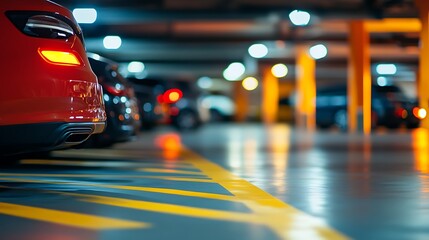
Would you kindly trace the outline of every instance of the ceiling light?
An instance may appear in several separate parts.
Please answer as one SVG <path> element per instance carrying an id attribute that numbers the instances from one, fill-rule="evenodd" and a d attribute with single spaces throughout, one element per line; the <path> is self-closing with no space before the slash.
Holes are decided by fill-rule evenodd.
<path id="1" fill-rule="evenodd" d="M 285 77 L 288 73 L 288 69 L 286 65 L 284 64 L 277 64 L 272 67 L 271 71 L 274 76 L 278 78 Z"/>
<path id="2" fill-rule="evenodd" d="M 315 60 L 321 59 L 327 56 L 328 51 L 326 47 L 322 44 L 318 44 L 314 46 L 312 46 L 309 50 L 309 52 L 312 58 L 317 59 Z"/>
<path id="3" fill-rule="evenodd" d="M 103 40 L 103 44 L 106 49 L 117 49 L 121 46 L 122 42 L 121 38 L 118 36 L 106 36 Z"/>
<path id="4" fill-rule="evenodd" d="M 77 22 L 81 24 L 91 24 L 95 22 L 97 18 L 97 11 L 93 8 L 77 8 L 73 10 L 73 15 Z"/>
<path id="5" fill-rule="evenodd" d="M 387 84 L 387 79 L 388 78 L 384 77 L 381 76 L 377 78 L 377 84 L 380 86 L 386 86 Z"/>
<path id="6" fill-rule="evenodd" d="M 392 75 L 396 74 L 397 70 L 397 68 L 395 64 L 379 64 L 376 66 L 376 70 L 378 74 L 383 75 Z"/>
<path id="7" fill-rule="evenodd" d="M 241 63 L 237 62 L 233 62 L 235 63 L 232 63 L 224 70 L 223 75 L 226 80 L 233 81 L 239 80 L 239 79 L 245 72 L 245 66 Z"/>
<path id="8" fill-rule="evenodd" d="M 249 91 L 255 90 L 258 86 L 258 80 L 256 78 L 252 77 L 249 77 L 245 78 L 242 82 L 242 84 L 243 88 Z"/>
<path id="9" fill-rule="evenodd" d="M 308 24 L 310 20 L 310 14 L 307 12 L 306 11 L 294 10 L 289 15 L 289 17 L 292 23 L 297 26 L 304 26 L 308 25 Z"/>
<path id="10" fill-rule="evenodd" d="M 208 77 L 202 77 L 197 80 L 197 84 L 200 88 L 204 89 L 208 89 L 208 88 L 212 87 L 213 83 L 212 79 Z"/>
<path id="11" fill-rule="evenodd" d="M 144 68 L 145 67 L 143 63 L 138 61 L 133 61 L 128 64 L 128 72 L 133 73 L 138 73 L 143 72 Z"/>
<path id="12" fill-rule="evenodd" d="M 263 44 L 253 44 L 253 45 L 249 47 L 248 51 L 250 55 L 251 56 L 255 58 L 261 58 L 265 57 L 268 53 L 268 48 Z"/>

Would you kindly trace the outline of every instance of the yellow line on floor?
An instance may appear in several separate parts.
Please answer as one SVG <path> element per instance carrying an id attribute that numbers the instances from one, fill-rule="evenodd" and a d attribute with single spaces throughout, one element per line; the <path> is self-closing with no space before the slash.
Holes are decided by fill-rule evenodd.
<path id="1" fill-rule="evenodd" d="M 203 198 L 228 201 L 237 201 L 237 199 L 233 196 L 218 194 L 201 192 L 181 190 L 174 189 L 160 188 L 147 187 L 133 186 L 127 186 L 113 185 L 92 183 L 80 181 L 81 182 L 68 182 L 65 180 L 60 181 L 41 179 L 32 179 L 12 178 L 8 178 L 0 177 L 0 180 L 5 181 L 10 181 L 32 183 L 37 183 L 54 184 L 65 185 L 88 186 L 103 188 L 117 189 L 134 191 L 149 192 L 165 194 L 178 195 L 183 196 Z"/>
<path id="2" fill-rule="evenodd" d="M 22 205 L 0 202 L 0 214 L 3 214 L 12 216 L 41 221 L 64 225 L 74 227 L 93 230 L 114 229 L 146 228 L 151 226 L 150 224 L 139 222 L 123 220 L 86 214 L 76 213 L 64 211 L 47 209 L 43 208 L 26 206 Z"/>
<path id="3" fill-rule="evenodd" d="M 84 158 L 89 157 L 93 159 L 113 159 L 124 158 L 128 159 L 145 161 L 149 160 L 153 160 L 154 158 L 161 159 L 163 158 L 161 151 L 157 150 L 150 150 L 146 151 L 141 149 L 139 152 L 135 152 L 126 150 L 112 149 L 68 149 L 70 150 L 53 151 L 50 155 L 57 157 L 63 157 Z"/>
<path id="4" fill-rule="evenodd" d="M 194 171 L 189 171 L 177 170 L 171 169 L 153 168 L 139 168 L 136 170 L 144 172 L 159 173 L 163 173 L 180 174 L 198 175 L 204 175 L 203 173 Z"/>
<path id="5" fill-rule="evenodd" d="M 79 161 L 71 160 L 42 159 L 24 159 L 20 160 L 20 164 L 31 165 L 49 165 L 70 166 L 93 167 L 104 167 L 102 168 L 111 167 L 115 168 L 124 167 L 139 167 L 146 166 L 165 167 L 170 169 L 172 168 L 176 168 L 193 170 L 196 169 L 189 164 L 184 164 L 176 163 L 172 164 L 158 163 L 152 163 L 142 162 L 132 161 L 134 162 L 126 161 L 87 161 L 83 160 Z"/>
<path id="6" fill-rule="evenodd" d="M 108 180 L 115 179 L 135 178 L 138 179 L 155 179 L 173 181 L 195 182 L 202 183 L 214 183 L 214 181 L 210 179 L 198 178 L 181 177 L 175 176 L 176 177 L 166 176 L 153 176 L 131 175 L 109 175 L 87 174 L 43 174 L 21 173 L 0 173 L 0 178 L 1 176 L 12 177 L 40 177 L 63 178 L 93 178 L 110 179 Z"/>
<path id="7" fill-rule="evenodd" d="M 347 239 L 347 237 L 332 229 L 320 219 L 313 217 L 298 210 L 276 198 L 248 182 L 235 176 L 217 165 L 197 154 L 187 149 L 183 149 L 182 156 L 185 162 L 191 163 L 205 174 L 211 178 L 222 186 L 236 197 L 241 200 L 243 204 L 250 208 L 261 222 L 272 230 L 280 237 L 284 239 Z"/>

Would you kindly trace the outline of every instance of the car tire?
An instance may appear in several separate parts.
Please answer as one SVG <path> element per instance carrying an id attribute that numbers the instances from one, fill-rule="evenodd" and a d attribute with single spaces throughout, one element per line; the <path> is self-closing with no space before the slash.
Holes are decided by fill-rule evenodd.
<path id="1" fill-rule="evenodd" d="M 342 109 L 335 112 L 334 117 L 334 125 L 338 127 L 341 131 L 346 131 L 347 129 L 348 118 L 347 117 L 347 111 L 346 109 Z"/>
<path id="2" fill-rule="evenodd" d="M 401 125 L 402 124 L 398 121 L 395 121 L 393 120 L 389 122 L 386 122 L 385 126 L 389 129 L 398 129 Z"/>
<path id="3" fill-rule="evenodd" d="M 409 129 L 415 129 L 419 127 L 420 125 L 420 123 L 418 122 L 408 123 L 407 121 L 406 126 L 406 128 Z"/>
<path id="4" fill-rule="evenodd" d="M 210 109 L 210 121 L 213 122 L 220 122 L 225 120 L 225 118 L 218 110 L 214 109 Z"/>
<path id="5" fill-rule="evenodd" d="M 191 130 L 196 129 L 199 125 L 199 121 L 197 116 L 195 112 L 187 110 L 185 110 L 180 113 L 175 120 L 175 126 L 180 130 Z"/>

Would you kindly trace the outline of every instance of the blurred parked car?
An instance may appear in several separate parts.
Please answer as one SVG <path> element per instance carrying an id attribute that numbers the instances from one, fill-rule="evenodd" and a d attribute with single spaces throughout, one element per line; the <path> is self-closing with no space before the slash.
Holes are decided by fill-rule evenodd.
<path id="1" fill-rule="evenodd" d="M 157 103 L 161 105 L 160 109 L 162 118 L 161 122 L 167 123 L 171 124 L 180 130 L 189 130 L 198 128 L 202 124 L 208 121 L 210 116 L 209 109 L 202 104 L 202 93 L 191 81 L 181 80 L 151 79 L 134 79 L 132 82 L 136 85 L 135 88 L 139 89 L 138 85 L 152 85 L 155 96 L 156 94 Z M 141 110 L 145 106 L 140 106 Z M 137 97 L 139 93 L 137 89 Z M 139 100 L 143 103 L 142 99 Z"/>
<path id="2" fill-rule="evenodd" d="M 419 126 L 420 120 L 418 114 L 418 107 L 416 102 L 406 97 L 402 92 L 400 88 L 394 85 L 382 86 L 374 85 L 372 88 L 372 127 L 383 126 L 390 128 L 398 128 L 403 124 L 409 128 L 415 128 Z M 326 128 L 335 125 L 342 129 L 347 129 L 347 88 L 344 84 L 340 86 L 335 86 L 322 88 L 317 91 L 316 104 L 316 123 L 319 127 Z"/>
<path id="3" fill-rule="evenodd" d="M 233 100 L 229 97 L 225 95 L 218 93 L 213 93 L 211 94 L 203 95 L 202 100 L 202 105 L 209 109 L 210 113 L 210 121 L 214 122 L 225 121 L 231 121 L 235 113 L 235 106 Z"/>
<path id="4" fill-rule="evenodd" d="M 86 54 L 81 30 L 70 11 L 52 2 L 43 0 L 3 0 L 0 4 L 0 27 L 1 31 L 0 46 L 2 61 L 0 68 L 2 72 L 0 94 L 0 146 L 2 154 L 38 151 L 48 151 L 80 144 L 93 134 L 100 133 L 104 130 L 106 117 L 102 95 L 102 89 L 90 67 Z"/>
<path id="5" fill-rule="evenodd" d="M 105 107 L 107 115 L 107 125 L 105 131 L 101 134 L 94 136 L 90 138 L 90 144 L 97 146 L 107 146 L 117 142 L 121 142 L 129 140 L 133 135 L 137 134 L 140 128 L 140 116 L 137 103 L 137 99 L 132 86 L 118 71 L 118 64 L 111 60 L 105 58 L 93 53 L 88 53 L 89 61 L 94 72 L 97 76 L 99 82 L 103 88 L 104 93 L 103 98 L 105 103 Z"/>
<path id="6" fill-rule="evenodd" d="M 134 78 L 128 78 L 132 83 L 138 102 L 138 107 L 140 112 L 141 120 L 141 127 L 146 130 L 151 129 L 155 127 L 159 124 L 165 122 L 167 117 L 167 109 L 163 109 L 162 104 L 157 100 L 157 96 L 161 95 L 165 91 L 163 85 L 157 81 L 150 81 L 142 80 Z"/>

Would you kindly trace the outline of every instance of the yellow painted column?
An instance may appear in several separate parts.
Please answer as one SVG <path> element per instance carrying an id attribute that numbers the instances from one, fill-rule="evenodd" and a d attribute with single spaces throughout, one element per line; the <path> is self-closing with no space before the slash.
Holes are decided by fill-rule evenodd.
<path id="1" fill-rule="evenodd" d="M 274 76 L 273 76 L 271 72 L 271 68 L 265 66 L 262 71 L 263 78 L 262 83 L 262 121 L 267 124 L 275 123 L 277 119 L 278 112 L 279 90 L 279 86 L 278 79 Z"/>
<path id="2" fill-rule="evenodd" d="M 316 85 L 315 74 L 315 60 L 309 55 L 308 51 L 308 47 L 300 46 L 297 49 L 296 73 L 297 89 L 296 94 L 297 92 L 296 98 L 297 102 L 296 107 L 296 117 L 297 121 L 296 123 L 298 127 L 303 127 L 309 130 L 314 130 L 316 125 L 315 118 Z"/>
<path id="3" fill-rule="evenodd" d="M 371 72 L 369 46 L 369 34 L 365 28 L 365 23 L 361 19 L 350 22 L 349 46 L 348 77 L 347 92 L 348 90 L 348 128 L 350 132 L 362 131 L 367 134 L 371 132 Z"/>
<path id="4" fill-rule="evenodd" d="M 236 81 L 234 82 L 233 83 L 233 94 L 235 105 L 235 113 L 234 120 L 238 122 L 243 122 L 247 119 L 248 105 L 249 107 L 248 91 L 245 90 L 242 86 L 242 81 Z"/>
<path id="5" fill-rule="evenodd" d="M 419 81 L 417 82 L 418 86 L 419 105 L 429 111 L 429 67 L 428 69 L 429 63 L 429 1 L 425 0 L 416 0 L 416 4 L 420 12 L 420 16 L 422 27 L 420 33 L 420 46 L 419 69 L 419 75 L 418 73 Z M 421 126 L 425 128 L 429 128 L 429 118 L 427 117 L 421 121 Z"/>

